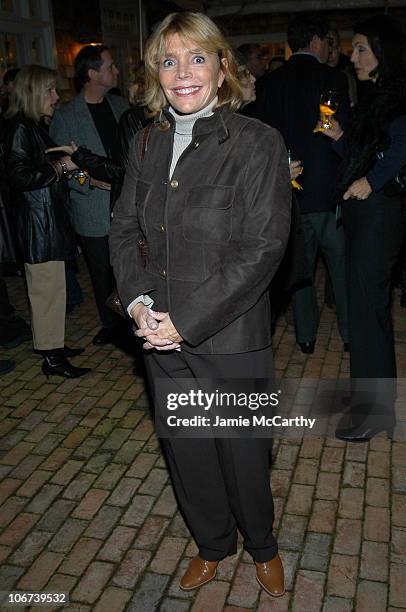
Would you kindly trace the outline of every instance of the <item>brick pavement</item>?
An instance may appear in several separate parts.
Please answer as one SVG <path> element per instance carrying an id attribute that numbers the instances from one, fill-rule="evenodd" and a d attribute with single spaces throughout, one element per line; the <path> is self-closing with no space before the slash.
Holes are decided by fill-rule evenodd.
<path id="1" fill-rule="evenodd" d="M 249 556 L 241 551 L 221 563 L 216 580 L 195 592 L 182 592 L 178 587 L 179 577 L 196 550 L 177 508 L 151 420 L 143 380 L 133 376 L 134 359 L 112 346 L 94 347 L 90 341 L 99 326 L 87 276 L 83 271 L 80 278 L 87 298 L 84 304 L 67 318 L 67 344 L 86 347 L 86 353 L 73 363 L 93 368 L 91 375 L 76 380 L 46 379 L 39 370 L 41 361 L 28 344 L 6 352 L 18 362 L 16 370 L 0 379 L 1 408 L 0 503 L 0 589 L 69 591 L 71 604 L 65 610 L 108 612 L 132 611 L 195 612 L 237 612 L 256 611 L 335 612 L 399 612 L 406 609 L 406 443 L 397 438 L 391 443 L 384 434 L 367 444 L 348 445 L 332 438 L 276 439 L 272 475 L 278 537 L 287 576 L 287 593 L 277 601 L 260 590 L 254 578 L 254 567 Z M 295 345 L 292 325 L 281 319 L 274 338 L 277 372 L 283 378 L 348 378 L 348 357 L 343 352 L 331 310 L 323 310 L 315 356 L 302 355 Z M 395 324 L 400 375 L 406 375 L 406 312 L 395 305 Z M 20 313 L 27 314 L 22 279 L 7 279 L 11 295 Z"/>

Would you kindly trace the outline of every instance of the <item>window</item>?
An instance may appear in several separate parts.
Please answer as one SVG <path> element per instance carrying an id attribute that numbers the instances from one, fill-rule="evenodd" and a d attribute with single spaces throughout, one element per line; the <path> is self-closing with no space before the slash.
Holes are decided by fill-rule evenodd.
<path id="1" fill-rule="evenodd" d="M 0 73 L 12 67 L 16 67 L 18 62 L 17 53 L 17 38 L 14 34 L 4 33 L 0 32 Z"/>
<path id="2" fill-rule="evenodd" d="M 10 12 L 13 12 L 14 9 L 13 4 L 13 0 L 0 0 L 0 5 L 2 10 Z"/>
<path id="3" fill-rule="evenodd" d="M 38 38 L 34 38 L 32 39 L 31 50 L 31 60 L 33 64 L 41 64 L 41 63 L 40 42 Z"/>
<path id="4" fill-rule="evenodd" d="M 29 16 L 32 17 L 39 16 L 39 13 L 38 0 L 29 0 Z"/>

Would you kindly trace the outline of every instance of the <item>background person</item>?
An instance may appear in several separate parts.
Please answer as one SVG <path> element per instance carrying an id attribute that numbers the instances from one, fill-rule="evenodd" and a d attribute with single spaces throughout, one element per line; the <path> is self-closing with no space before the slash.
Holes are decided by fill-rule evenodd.
<path id="1" fill-rule="evenodd" d="M 244 63 L 240 63 L 238 66 L 237 73 L 242 93 L 242 104 L 241 109 L 248 104 L 256 100 L 256 90 L 255 86 L 256 78 L 250 71 Z"/>
<path id="2" fill-rule="evenodd" d="M 43 354 L 42 372 L 47 375 L 58 375 L 70 378 L 78 377 L 88 372 L 88 368 L 78 368 L 69 363 L 66 356 L 74 356 L 83 350 L 64 347 L 66 294 L 64 261 L 73 256 L 74 236 L 71 224 L 69 195 L 67 181 L 70 171 L 76 167 L 67 155 L 51 163 L 44 151 L 54 144 L 48 134 L 48 125 L 59 97 L 56 91 L 57 72 L 41 66 L 31 65 L 22 68 L 16 77 L 6 117 L 5 134 L 5 161 L 13 202 L 17 208 L 18 233 L 24 262 L 31 313 L 31 323 L 34 348 Z"/>
<path id="3" fill-rule="evenodd" d="M 237 51 L 246 67 L 255 78 L 259 79 L 265 74 L 267 65 L 267 51 L 258 44 L 243 44 L 238 47 Z"/>
<path id="4" fill-rule="evenodd" d="M 358 95 L 357 90 L 357 82 L 355 76 L 354 69 L 349 59 L 345 54 L 341 53 L 340 40 L 339 32 L 335 29 L 331 29 L 328 33 L 329 47 L 328 65 L 344 73 L 347 80 L 348 94 L 351 108 L 356 107 Z"/>
<path id="5" fill-rule="evenodd" d="M 167 16 L 150 39 L 146 52 L 146 103 L 159 122 L 151 129 L 146 146 L 142 147 L 144 133 L 135 139 L 120 199 L 116 204 L 110 236 L 112 260 L 120 297 L 139 328 L 137 335 L 146 337 L 145 348 L 155 349 L 145 356 L 147 371 L 155 396 L 161 380 L 226 378 L 272 378 L 273 370 L 268 287 L 282 257 L 289 233 L 291 192 L 286 150 L 277 131 L 233 112 L 241 104 L 241 93 L 230 47 L 214 23 L 203 14 L 184 12 Z M 214 578 L 219 560 L 236 552 L 237 525 L 244 537 L 244 545 L 256 562 L 258 581 L 269 593 L 278 597 L 284 593 L 283 570 L 272 529 L 273 503 L 269 483 L 269 463 L 270 439 L 172 438 L 161 439 L 180 507 L 199 548 L 199 556 L 192 560 L 181 582 L 181 589 L 191 590 Z M 148 242 L 146 261 L 137 247 L 140 240 Z"/>
<path id="6" fill-rule="evenodd" d="M 405 40 L 400 29 L 390 17 L 381 15 L 357 24 L 354 29 L 352 60 L 358 79 L 368 85 L 358 106 L 348 130 L 343 131 L 338 121 L 333 121 L 333 129 L 324 131 L 325 135 L 336 140 L 334 148 L 344 155 L 343 171 L 339 186 L 343 221 L 346 238 L 350 351 L 350 370 L 352 382 L 352 394 L 349 414 L 341 419 L 336 432 L 337 437 L 349 441 L 366 441 L 384 429 L 391 431 L 395 424 L 394 404 L 396 393 L 396 362 L 391 311 L 391 290 L 392 272 L 401 247 L 405 231 L 405 212 L 400 196 L 387 197 L 384 192 L 384 185 L 395 177 L 406 161 L 406 84 L 404 56 Z"/>
<path id="7" fill-rule="evenodd" d="M 10 68 L 4 73 L 3 78 L 3 84 L 0 89 L 0 117 L 5 114 L 9 105 L 9 101 L 13 88 L 15 79 L 19 71 L 19 68 Z"/>
<path id="8" fill-rule="evenodd" d="M 285 65 L 286 61 L 284 57 L 280 56 L 275 56 L 269 61 L 268 66 L 267 72 L 269 73 Z"/>
<path id="9" fill-rule="evenodd" d="M 321 93 L 326 90 L 335 90 L 339 97 L 338 117 L 345 124 L 349 110 L 346 92 L 346 80 L 342 74 L 326 65 L 329 49 L 327 24 L 320 16 L 310 13 L 295 16 L 289 24 L 287 35 L 292 55 L 285 65 L 265 76 L 262 89 L 257 91 L 255 116 L 281 131 L 293 160 L 301 160 L 303 171 L 300 177 L 301 189 L 295 193 L 300 210 L 304 249 L 304 255 L 313 278 L 318 252 L 322 253 L 329 271 L 334 290 L 339 331 L 344 343 L 344 350 L 348 350 L 348 325 L 345 268 L 345 242 L 342 228 L 337 228 L 334 195 L 340 159 L 321 135 L 313 132 L 320 113 L 319 107 Z M 312 354 L 315 348 L 319 318 L 319 309 L 316 290 L 313 282 L 293 292 L 292 301 L 296 339 L 303 353 Z"/>
<path id="10" fill-rule="evenodd" d="M 118 70 L 110 51 L 105 45 L 87 45 L 80 50 L 74 61 L 76 82 L 80 90 L 78 95 L 71 101 L 65 104 L 56 112 L 49 132 L 56 143 L 68 146 L 73 140 L 78 146 L 83 145 L 98 155 L 114 158 L 119 154 L 119 144 L 117 136 L 118 123 L 122 114 L 128 107 L 128 101 L 120 96 L 107 93 L 117 85 Z M 114 329 L 121 320 L 106 305 L 106 301 L 113 291 L 115 284 L 109 258 L 108 235 L 111 219 L 110 184 L 93 177 L 82 185 L 77 181 L 70 181 L 74 228 L 78 236 L 89 271 L 102 327 L 93 338 L 93 344 L 100 345 L 110 343 L 114 338 Z"/>
<path id="11" fill-rule="evenodd" d="M 113 152 L 114 158 L 96 154 L 88 148 L 83 146 L 77 146 L 75 142 L 54 148 L 49 151 L 61 151 L 69 154 L 76 165 L 87 172 L 95 179 L 111 184 L 110 207 L 112 211 L 120 194 L 125 172 L 128 164 L 130 145 L 137 131 L 142 130 L 150 121 L 147 110 L 143 104 L 143 99 L 145 92 L 145 67 L 142 61 L 138 66 L 133 69 L 130 76 L 129 89 L 129 99 L 131 106 L 121 115 L 118 127 L 118 143 Z"/>

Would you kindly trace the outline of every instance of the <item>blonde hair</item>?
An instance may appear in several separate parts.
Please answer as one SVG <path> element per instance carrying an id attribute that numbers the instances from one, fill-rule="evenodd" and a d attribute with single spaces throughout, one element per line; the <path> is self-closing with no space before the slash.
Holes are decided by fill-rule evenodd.
<path id="1" fill-rule="evenodd" d="M 143 61 L 140 61 L 139 63 L 131 67 L 129 75 L 128 86 L 128 95 L 130 104 L 136 105 L 141 102 L 145 95 L 145 66 Z"/>
<path id="2" fill-rule="evenodd" d="M 52 69 L 38 65 L 29 65 L 21 68 L 14 81 L 14 86 L 10 98 L 9 108 L 5 114 L 5 118 L 10 118 L 19 113 L 35 121 L 39 121 L 43 116 L 44 96 L 47 90 L 57 77 L 57 72 Z"/>
<path id="3" fill-rule="evenodd" d="M 220 62 L 220 68 L 223 72 L 225 77 L 223 82 L 218 91 L 218 108 L 227 104 L 232 111 L 237 110 L 242 104 L 242 93 L 237 74 L 237 67 L 231 47 L 215 23 L 208 17 L 202 13 L 185 11 L 171 14 L 166 17 L 148 40 L 145 53 L 146 87 L 144 103 L 150 110 L 152 115 L 156 115 L 168 104 L 161 87 L 159 79 L 159 62 L 165 54 L 168 39 L 175 34 L 185 41 L 192 42 L 207 52 L 217 54 Z"/>

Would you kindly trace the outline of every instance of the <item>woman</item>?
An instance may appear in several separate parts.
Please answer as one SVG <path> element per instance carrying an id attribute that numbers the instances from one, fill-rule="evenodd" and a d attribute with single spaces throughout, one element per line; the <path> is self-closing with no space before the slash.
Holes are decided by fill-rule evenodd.
<path id="1" fill-rule="evenodd" d="M 347 243 L 348 300 L 350 329 L 350 360 L 352 387 L 350 418 L 341 419 L 336 432 L 337 437 L 349 441 L 366 441 L 384 429 L 390 433 L 395 425 L 396 365 L 391 310 L 391 276 L 404 236 L 404 212 L 399 196 L 387 197 L 384 193 L 384 185 L 395 176 L 406 161 L 406 90 L 405 67 L 402 53 L 404 46 L 403 34 L 389 17 L 380 16 L 371 18 L 357 25 L 352 43 L 353 52 L 351 57 L 358 79 L 368 85 L 355 113 L 351 127 L 345 135 L 338 122 L 334 120 L 332 129 L 324 130 L 325 134 L 335 140 L 334 147 L 345 156 L 340 184 L 342 217 Z"/>
<path id="2" fill-rule="evenodd" d="M 5 138 L 5 162 L 13 200 L 17 207 L 17 220 L 21 251 L 24 259 L 28 293 L 31 309 L 31 321 L 34 349 L 43 355 L 42 371 L 46 375 L 58 375 L 68 378 L 76 378 L 88 372 L 89 368 L 78 368 L 69 363 L 67 357 L 82 353 L 82 349 L 71 349 L 64 346 L 66 296 L 64 261 L 73 257 L 75 241 L 70 219 L 70 207 L 67 180 L 75 166 L 67 156 L 52 161 L 46 157 L 45 150 L 54 144 L 48 134 L 48 125 L 53 115 L 59 97 L 56 91 L 56 71 L 32 64 L 21 69 L 16 77 L 6 117 Z"/>
<path id="3" fill-rule="evenodd" d="M 255 86 L 256 78 L 250 71 L 244 63 L 239 63 L 237 71 L 237 75 L 239 80 L 240 85 L 242 94 L 242 104 L 240 110 L 245 106 L 256 100 L 256 91 Z M 237 62 L 239 59 L 237 55 Z"/>
<path id="4" fill-rule="evenodd" d="M 273 374 L 268 286 L 282 257 L 289 233 L 291 192 L 287 156 L 280 135 L 271 128 L 233 112 L 242 102 L 232 51 L 215 24 L 203 14 L 184 12 L 166 16 L 148 42 L 145 58 L 147 80 L 146 103 L 157 122 L 135 137 L 121 195 L 116 205 L 110 236 L 111 256 L 121 300 L 138 327 L 137 336 L 145 338 L 145 363 L 158 414 L 165 415 L 165 407 L 157 398 L 165 399 L 164 387 L 183 379 L 214 388 L 214 377 L 225 379 L 269 379 Z M 273 503 L 269 483 L 270 439 L 220 438 L 212 437 L 187 439 L 187 426 L 175 436 L 165 435 L 162 443 L 180 508 L 199 548 L 199 555 L 192 560 L 179 585 L 185 590 L 194 589 L 214 578 L 219 560 L 236 552 L 237 526 L 244 537 L 244 547 L 255 559 L 258 580 L 270 595 L 280 596 L 284 593 L 283 570 L 272 529 Z"/>

